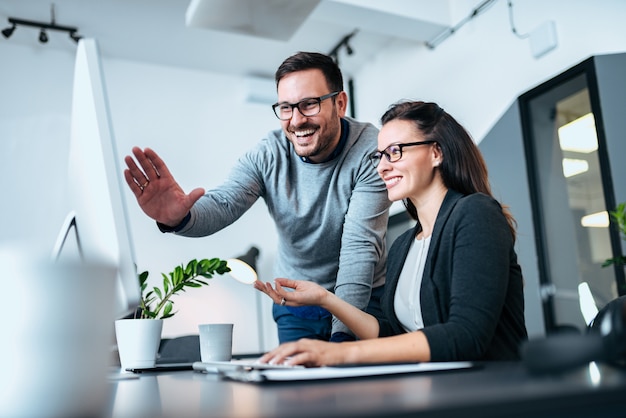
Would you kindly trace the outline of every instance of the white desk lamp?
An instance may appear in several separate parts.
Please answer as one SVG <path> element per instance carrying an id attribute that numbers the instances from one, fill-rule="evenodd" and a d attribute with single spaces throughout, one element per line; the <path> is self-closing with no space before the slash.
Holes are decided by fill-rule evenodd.
<path id="1" fill-rule="evenodd" d="M 258 278 L 256 271 L 256 263 L 259 253 L 259 248 L 252 246 L 247 253 L 238 257 L 229 259 L 227 261 L 227 265 L 231 270 L 229 274 L 238 281 L 245 284 L 253 284 Z"/>

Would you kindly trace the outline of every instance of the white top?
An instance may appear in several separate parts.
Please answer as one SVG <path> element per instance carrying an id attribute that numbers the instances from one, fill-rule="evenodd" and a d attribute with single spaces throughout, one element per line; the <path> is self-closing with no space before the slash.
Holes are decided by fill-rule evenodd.
<path id="1" fill-rule="evenodd" d="M 394 310 L 399 321 L 408 332 L 414 331 L 424 328 L 423 320 L 421 312 L 420 297 L 420 292 L 424 268 L 427 255 L 431 240 L 431 236 L 424 239 L 414 239 L 409 251 L 398 281 L 394 302 Z"/>

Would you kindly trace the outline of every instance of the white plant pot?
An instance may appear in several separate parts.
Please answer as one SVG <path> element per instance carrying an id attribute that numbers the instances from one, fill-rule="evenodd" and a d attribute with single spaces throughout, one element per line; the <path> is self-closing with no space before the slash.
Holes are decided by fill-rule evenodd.
<path id="1" fill-rule="evenodd" d="M 134 368 L 145 368 L 154 367 L 161 338 L 163 323 L 163 319 L 121 319 L 115 321 L 115 328 L 117 343 L 121 366 L 122 371 Z"/>

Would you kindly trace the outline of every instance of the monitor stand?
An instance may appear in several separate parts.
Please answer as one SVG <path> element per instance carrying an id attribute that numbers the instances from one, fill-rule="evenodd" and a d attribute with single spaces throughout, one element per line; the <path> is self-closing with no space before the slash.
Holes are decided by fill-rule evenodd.
<path id="1" fill-rule="evenodd" d="M 60 257 L 67 242 L 71 230 L 73 230 L 75 236 L 77 251 L 80 258 L 82 261 L 84 259 L 79 237 L 78 228 L 76 220 L 76 214 L 74 211 L 70 211 L 66 217 L 62 225 L 56 240 L 55 244 L 52 251 L 52 258 L 54 261 L 58 261 Z"/>

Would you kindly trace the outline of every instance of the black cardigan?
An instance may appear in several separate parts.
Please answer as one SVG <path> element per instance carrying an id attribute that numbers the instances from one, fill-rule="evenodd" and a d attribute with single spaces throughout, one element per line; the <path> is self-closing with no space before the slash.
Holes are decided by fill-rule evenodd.
<path id="1" fill-rule="evenodd" d="M 425 334 L 430 345 L 431 361 L 496 360 L 519 360 L 519 346 L 527 337 L 524 314 L 523 278 L 514 248 L 514 241 L 500 204 L 492 198 L 480 193 L 464 196 L 457 192 L 449 190 L 438 213 L 426 261 L 420 292 L 420 300 Z M 410 245 L 422 226 L 418 222 L 416 226 L 402 234 L 393 244 L 389 251 L 385 292 L 382 302 L 382 308 L 385 318 L 379 320 L 381 337 L 405 333 L 404 329 L 396 317 L 394 309 L 394 297 L 398 282 Z"/>

